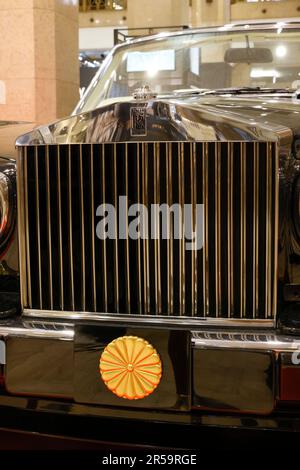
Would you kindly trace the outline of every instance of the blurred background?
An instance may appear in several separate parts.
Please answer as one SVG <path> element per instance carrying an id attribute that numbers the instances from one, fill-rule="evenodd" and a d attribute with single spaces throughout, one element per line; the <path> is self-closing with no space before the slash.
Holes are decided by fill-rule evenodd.
<path id="1" fill-rule="evenodd" d="M 134 37 L 139 37 L 164 31 L 182 30 L 186 28 L 201 27 L 246 22 L 261 21 L 275 19 L 279 26 L 288 18 L 300 19 L 300 0 L 123 0 L 0 0 L 0 120 L 21 120 L 39 123 L 51 121 L 70 114 L 99 67 L 113 46 Z"/>

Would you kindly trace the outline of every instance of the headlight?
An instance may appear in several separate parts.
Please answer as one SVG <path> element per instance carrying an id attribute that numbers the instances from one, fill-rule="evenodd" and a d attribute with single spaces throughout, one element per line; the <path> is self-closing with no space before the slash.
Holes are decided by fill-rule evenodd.
<path id="1" fill-rule="evenodd" d="M 16 164 L 12 161 L 0 158 L 0 163 L 0 257 L 5 252 L 12 238 L 16 223 Z"/>

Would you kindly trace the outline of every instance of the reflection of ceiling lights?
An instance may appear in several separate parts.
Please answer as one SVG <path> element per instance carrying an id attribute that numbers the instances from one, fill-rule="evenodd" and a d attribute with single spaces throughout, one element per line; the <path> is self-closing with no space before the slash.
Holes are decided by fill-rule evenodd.
<path id="1" fill-rule="evenodd" d="M 285 26 L 285 22 L 279 22 L 275 25 L 277 28 L 277 34 L 281 34 L 282 31 L 284 26 Z"/>
<path id="2" fill-rule="evenodd" d="M 229 30 L 235 26 L 233 23 L 228 23 L 230 24 L 225 24 L 225 25 L 218 28 L 218 30 L 222 31 L 226 31 Z"/>
<path id="3" fill-rule="evenodd" d="M 272 78 L 273 85 L 274 84 L 275 84 L 277 80 L 280 76 L 280 73 L 277 71 L 273 69 L 266 70 L 264 69 L 252 69 L 250 75 L 251 78 Z"/>
<path id="4" fill-rule="evenodd" d="M 282 58 L 286 56 L 287 50 L 286 46 L 280 45 L 276 47 L 276 55 L 278 58 Z"/>
<path id="5" fill-rule="evenodd" d="M 158 72 L 157 68 L 153 67 L 151 69 L 150 67 L 147 71 L 147 74 L 149 78 L 155 77 L 156 76 Z"/>
<path id="6" fill-rule="evenodd" d="M 272 78 L 276 78 L 280 77 L 280 76 L 279 72 L 273 69 L 265 70 L 267 69 L 252 69 L 250 74 L 251 78 L 266 78 L 270 77 Z"/>

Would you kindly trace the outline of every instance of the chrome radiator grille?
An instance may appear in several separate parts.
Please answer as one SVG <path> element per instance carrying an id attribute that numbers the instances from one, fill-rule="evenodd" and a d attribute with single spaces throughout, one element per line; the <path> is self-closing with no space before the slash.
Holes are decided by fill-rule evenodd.
<path id="1" fill-rule="evenodd" d="M 229 142 L 185 143 L 131 143 L 34 146 L 22 147 L 18 164 L 20 245 L 22 302 L 25 309 L 59 312 L 80 312 L 121 313 L 131 315 L 201 317 L 250 319 L 273 319 L 276 313 L 277 293 L 277 271 L 278 157 L 275 143 L 253 142 Z M 197 251 L 185 251 L 185 240 L 159 238 L 155 240 L 107 239 L 102 241 L 96 237 L 96 208 L 103 203 L 116 204 L 120 195 L 127 195 L 129 203 L 158 204 L 204 204 L 204 248 Z M 118 228 L 118 213 L 115 222 Z"/>

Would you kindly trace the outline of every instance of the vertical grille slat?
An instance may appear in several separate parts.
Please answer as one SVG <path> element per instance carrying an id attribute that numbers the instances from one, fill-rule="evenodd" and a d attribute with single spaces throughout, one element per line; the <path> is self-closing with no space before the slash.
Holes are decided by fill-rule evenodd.
<path id="1" fill-rule="evenodd" d="M 241 142 L 240 147 L 240 190 L 241 194 L 240 196 L 241 200 L 240 221 L 240 247 L 240 289 L 240 315 L 243 319 L 246 315 L 246 269 L 247 265 L 246 252 L 246 199 L 247 195 L 246 193 L 247 189 L 246 182 L 246 150 L 245 146 Z"/>
<path id="2" fill-rule="evenodd" d="M 275 196 L 273 204 L 274 222 L 273 233 L 278 235 L 279 229 L 279 212 L 278 208 L 279 188 L 279 177 L 278 179 L 279 171 L 279 159 L 277 153 L 277 148 L 274 146 L 272 146 L 273 170 L 273 193 Z M 272 289 L 273 289 L 272 296 L 272 318 L 276 318 L 277 308 L 277 294 L 278 258 L 278 251 L 277 236 L 275 235 L 272 240 L 273 244 L 272 258 L 273 262 L 273 276 Z"/>
<path id="3" fill-rule="evenodd" d="M 106 238 L 101 242 L 103 250 L 102 261 L 102 268 L 103 278 L 103 305 L 104 313 L 108 313 L 108 292 L 107 269 L 107 247 Z M 106 178 L 105 157 L 104 148 L 105 147 L 101 146 L 101 173 L 100 178 L 102 190 L 101 193 L 101 202 L 104 206 L 106 203 Z"/>
<path id="4" fill-rule="evenodd" d="M 271 235 L 272 227 L 272 190 L 271 192 L 272 184 L 272 146 L 269 142 L 267 145 L 266 172 L 267 187 L 266 188 L 267 193 L 266 200 L 266 265 L 266 311 L 268 319 L 272 316 L 272 307 L 271 303 L 272 299 L 272 285 L 271 270 L 272 248 L 272 239 Z"/>
<path id="5" fill-rule="evenodd" d="M 259 212 L 259 153 L 258 144 L 256 143 L 254 144 L 253 165 L 253 236 L 252 234 L 253 242 L 253 261 L 252 265 L 253 273 L 253 319 L 258 315 L 258 294 L 259 296 L 258 283 L 259 275 L 258 270 L 259 252 L 258 254 L 259 234 L 259 220 L 258 216 Z"/>
<path id="6" fill-rule="evenodd" d="M 79 177 L 80 199 L 80 209 L 81 231 L 81 267 L 82 265 L 81 274 L 81 296 L 82 302 L 81 300 L 83 311 L 86 311 L 86 291 L 85 278 L 86 274 L 85 255 L 85 221 L 84 216 L 85 212 L 84 201 L 84 183 L 83 166 L 82 145 L 80 145 L 79 150 Z"/>
<path id="7" fill-rule="evenodd" d="M 208 245 L 209 238 L 208 233 L 209 224 L 208 223 L 208 190 L 209 192 L 208 183 L 208 143 L 203 143 L 203 164 L 202 162 L 203 169 L 203 194 L 204 216 L 204 235 L 203 258 L 203 274 L 204 272 L 203 293 L 204 304 L 203 307 L 203 315 L 204 317 L 209 315 L 209 272 Z"/>
<path id="8" fill-rule="evenodd" d="M 192 211 L 191 232 L 197 234 L 197 214 L 196 210 L 197 198 L 197 184 L 196 161 L 196 144 L 191 142 L 190 147 L 191 158 L 190 163 L 190 174 L 191 196 Z M 197 315 L 198 311 L 198 277 L 197 250 L 193 250 L 191 254 L 191 306 L 192 304 L 191 312 L 192 316 Z"/>
<path id="9" fill-rule="evenodd" d="M 227 293 L 228 299 L 227 312 L 227 316 L 230 318 L 234 310 L 234 293 L 233 270 L 233 144 L 228 142 L 227 167 Z"/>
<path id="10" fill-rule="evenodd" d="M 40 220 L 39 197 L 39 180 L 38 157 L 38 149 L 36 146 L 34 150 L 35 170 L 35 177 L 36 207 L 36 221 L 37 241 L 37 245 L 38 267 L 38 280 L 39 302 L 39 308 L 43 308 L 42 277 L 41 254 L 41 248 L 40 225 Z"/>
<path id="11" fill-rule="evenodd" d="M 155 239 L 154 243 L 155 259 L 154 261 L 155 265 L 155 297 L 156 313 L 161 315 L 162 311 L 161 286 L 161 271 L 160 248 L 160 217 L 158 211 L 155 211 L 155 218 L 154 222 L 155 226 L 154 233 L 155 231 Z M 156 157 L 153 161 L 154 167 L 154 205 L 160 205 L 160 145 L 155 143 L 155 151 Z"/>
<path id="12" fill-rule="evenodd" d="M 173 285 L 173 219 L 168 217 L 167 222 L 167 232 L 171 235 L 167 240 L 167 289 L 168 307 L 167 311 L 169 315 L 173 314 L 174 308 Z M 172 207 L 173 203 L 172 180 L 172 145 L 168 142 L 166 152 L 166 181 L 167 185 L 166 192 L 166 200 L 168 207 Z"/>
<path id="13" fill-rule="evenodd" d="M 149 240 L 144 233 L 143 244 L 143 264 L 144 270 L 143 274 L 144 284 L 143 294 L 144 300 L 144 312 L 145 314 L 150 312 L 150 285 L 149 262 Z M 142 198 L 142 202 L 144 206 L 148 207 L 148 147 L 146 144 L 142 144 Z M 148 221 L 144 220 L 144 229 L 146 225 Z"/>
<path id="14" fill-rule="evenodd" d="M 24 194 L 25 218 L 25 228 L 26 250 L 25 254 L 26 258 L 26 274 L 28 302 L 28 305 L 31 309 L 32 307 L 31 280 L 31 268 L 30 257 L 31 253 L 30 242 L 29 225 L 26 221 L 28 221 L 29 217 L 29 212 L 28 207 L 29 203 L 28 198 L 28 186 L 26 183 Z M 28 181 L 29 176 L 28 173 L 28 150 L 29 149 L 25 148 L 24 153 L 24 175 L 25 181 Z"/>
<path id="15" fill-rule="evenodd" d="M 53 275 L 52 268 L 52 237 L 51 214 L 51 198 L 50 189 L 50 172 L 49 151 L 49 147 L 46 147 L 46 180 L 47 202 L 47 217 L 48 239 L 48 249 L 49 271 L 49 287 L 50 305 L 50 309 L 53 310 L 53 280 L 52 273 Z"/>
<path id="16" fill-rule="evenodd" d="M 17 185 L 17 192 L 18 214 L 18 225 L 20 229 L 19 234 L 18 240 L 19 244 L 19 255 L 20 277 L 20 294 L 21 301 L 23 306 L 29 306 L 28 295 L 27 271 L 26 248 L 26 238 L 27 240 L 26 229 L 27 231 L 25 220 L 25 190 L 24 186 L 25 166 L 25 150 L 20 151 L 18 157 Z"/>
<path id="17" fill-rule="evenodd" d="M 137 256 L 136 260 L 137 280 L 137 313 L 142 313 L 142 273 L 142 258 L 141 254 L 142 248 L 142 243 L 140 238 L 138 238 L 137 243 Z M 141 174 L 140 176 L 141 166 L 140 160 L 141 158 L 140 145 L 138 144 L 136 148 L 136 174 L 137 178 L 136 191 L 136 202 L 139 208 L 141 203 Z"/>
<path id="18" fill-rule="evenodd" d="M 26 234 L 21 245 L 22 302 L 25 309 L 80 312 L 136 314 L 143 315 L 168 316 L 202 317 L 226 319 L 272 319 L 276 316 L 277 293 L 278 170 L 277 144 L 262 142 L 145 142 L 141 143 L 85 144 L 22 147 L 19 162 L 19 205 L 25 209 L 19 217 L 21 233 Z M 134 204 L 146 206 L 147 212 L 139 211 L 144 231 L 141 239 L 134 240 L 128 239 L 128 224 L 125 228 L 125 237 L 119 236 L 121 220 L 133 221 L 128 209 Z M 202 228 L 202 221 L 197 219 L 198 212 L 196 204 L 204 204 L 203 221 L 203 249 L 186 251 L 191 234 Z M 102 204 L 106 212 L 111 204 L 115 207 L 113 218 L 114 238 L 99 236 L 99 230 L 106 230 L 102 214 L 97 210 Z M 187 238 L 176 239 L 174 204 L 181 208 L 180 229 Z M 126 204 L 120 212 L 118 199 L 126 196 Z M 169 206 L 169 218 L 161 208 L 163 204 Z M 163 235 L 163 231 L 171 236 L 167 240 Z M 156 210 L 152 212 L 151 204 L 156 204 Z M 189 213 L 186 204 L 191 204 L 192 209 Z"/>
<path id="19" fill-rule="evenodd" d="M 185 223 L 184 202 L 185 183 L 184 178 L 184 144 L 179 142 L 178 147 L 178 176 L 179 204 L 181 208 L 182 212 L 181 220 L 182 230 L 184 234 Z M 185 312 L 185 241 L 183 237 L 179 241 L 179 312 L 182 316 Z"/>
<path id="20" fill-rule="evenodd" d="M 70 294 L 71 300 L 71 309 L 75 311 L 75 305 L 74 282 L 74 275 L 73 252 L 73 226 L 72 222 L 73 218 L 72 211 L 73 213 L 72 200 L 72 165 L 71 144 L 68 147 L 68 230 L 69 240 L 68 247 L 69 253 L 70 275 L 70 286 L 71 296 Z"/>
<path id="21" fill-rule="evenodd" d="M 216 317 L 222 314 L 221 287 L 221 163 L 220 144 L 215 142 L 215 147 L 214 151 L 215 155 L 215 269 L 216 309 Z"/>
<path id="22" fill-rule="evenodd" d="M 61 172 L 60 159 L 61 161 L 60 153 L 60 149 L 58 146 L 57 151 L 57 183 L 58 189 L 57 196 L 58 218 L 59 243 L 59 265 L 60 273 L 59 271 L 60 283 L 60 306 L 61 310 L 64 310 L 65 301 L 64 294 L 64 275 L 63 252 L 63 247 L 62 224 L 62 204 L 61 199 L 62 201 L 61 186 Z"/>
<path id="23" fill-rule="evenodd" d="M 91 144 L 90 153 L 90 200 L 91 222 L 91 239 L 92 261 L 92 283 L 93 309 L 96 313 L 97 309 L 97 298 L 96 265 L 95 239 L 95 233 L 96 229 L 95 220 L 95 204 L 94 199 L 95 195 L 94 186 L 94 150 Z"/>
<path id="24" fill-rule="evenodd" d="M 131 306 L 130 283 L 130 252 L 128 228 L 126 225 L 126 232 L 125 251 L 126 273 L 126 312 L 131 314 Z M 129 179 L 128 170 L 128 144 L 125 144 L 125 195 L 127 199 L 125 212 L 126 220 L 128 220 L 128 204 L 129 190 L 129 186 L 128 177 Z"/>
<path id="25" fill-rule="evenodd" d="M 114 248 L 114 299 L 115 311 L 119 313 L 119 256 L 118 258 L 119 253 L 118 246 L 118 224 L 117 211 L 115 211 L 115 218 L 114 225 L 115 229 Z M 113 199 L 114 207 L 116 208 L 118 204 L 118 197 L 117 190 L 118 186 L 117 177 L 117 145 L 113 143 L 113 179 L 112 183 L 113 191 Z"/>

